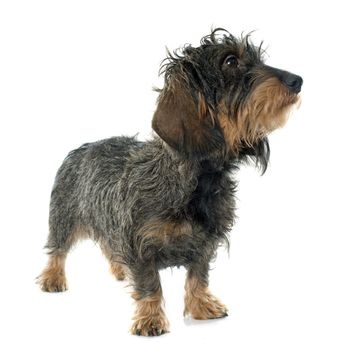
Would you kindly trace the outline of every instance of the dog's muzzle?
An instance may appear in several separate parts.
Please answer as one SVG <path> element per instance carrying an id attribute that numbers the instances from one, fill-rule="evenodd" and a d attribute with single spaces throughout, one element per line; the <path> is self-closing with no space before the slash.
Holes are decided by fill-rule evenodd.
<path id="1" fill-rule="evenodd" d="M 299 76 L 283 70 L 276 68 L 268 66 L 266 66 L 269 71 L 275 76 L 292 92 L 296 94 L 298 94 L 301 90 L 302 85 L 303 83 L 303 79 Z"/>

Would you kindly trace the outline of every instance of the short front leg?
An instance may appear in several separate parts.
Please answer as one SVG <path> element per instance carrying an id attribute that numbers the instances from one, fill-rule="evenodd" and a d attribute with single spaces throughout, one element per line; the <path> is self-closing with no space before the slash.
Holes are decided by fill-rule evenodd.
<path id="1" fill-rule="evenodd" d="M 219 301 L 216 297 L 211 294 L 208 288 L 208 267 L 201 266 L 200 268 L 189 268 L 186 278 L 185 287 L 185 303 L 184 316 L 191 315 L 193 319 L 202 320 L 220 318 L 228 316 L 226 306 Z"/>
<path id="2" fill-rule="evenodd" d="M 145 336 L 158 336 L 168 332 L 169 330 L 169 323 L 165 315 L 163 308 L 163 300 L 160 282 L 159 273 L 148 264 L 145 264 L 132 273 L 134 280 L 134 286 L 135 290 L 132 296 L 135 300 L 136 304 L 136 310 L 133 318 L 134 322 L 131 328 L 131 333 L 133 334 Z"/>

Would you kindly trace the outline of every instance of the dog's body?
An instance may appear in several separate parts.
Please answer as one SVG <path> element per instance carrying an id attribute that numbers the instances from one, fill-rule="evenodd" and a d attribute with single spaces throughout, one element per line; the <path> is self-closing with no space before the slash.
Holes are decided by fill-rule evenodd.
<path id="1" fill-rule="evenodd" d="M 207 161 L 194 162 L 179 156 L 158 138 L 145 142 L 139 142 L 134 138 L 116 137 L 94 143 L 86 144 L 70 153 L 63 163 L 58 172 L 52 194 L 50 212 L 50 236 L 46 247 L 52 252 L 66 254 L 73 243 L 84 235 L 100 243 L 105 252 L 109 251 L 112 261 L 126 265 L 130 271 L 142 275 L 142 285 L 136 285 L 138 291 L 146 295 L 159 286 L 143 286 L 148 280 L 147 273 L 143 275 L 145 262 L 153 261 L 156 269 L 174 266 L 188 266 L 199 261 L 209 263 L 219 243 L 224 242 L 233 222 L 233 202 L 232 197 L 235 185 L 230 176 L 230 171 L 235 165 L 231 163 L 211 164 Z"/>
<path id="2" fill-rule="evenodd" d="M 207 287 L 209 266 L 219 244 L 227 242 L 227 236 L 234 221 L 234 195 L 236 184 L 231 176 L 241 163 L 251 159 L 265 171 L 269 159 L 268 133 L 285 122 L 286 109 L 296 102 L 302 81 L 298 76 L 263 65 L 260 56 L 260 49 L 251 46 L 247 39 L 239 41 L 230 35 L 218 40 L 215 32 L 204 38 L 199 48 L 186 47 L 183 57 L 172 57 L 166 67 L 166 84 L 160 95 L 152 126 L 158 135 L 148 142 L 139 142 L 135 138 L 117 137 L 82 146 L 68 155 L 58 172 L 52 194 L 50 209 L 50 232 L 47 245 L 50 253 L 50 260 L 39 281 L 44 291 L 65 291 L 64 260 L 71 246 L 80 238 L 91 238 L 100 244 L 111 265 L 112 271 L 117 279 L 124 279 L 126 273 L 134 287 L 133 297 L 138 303 L 132 333 L 144 335 L 158 335 L 168 331 L 168 323 L 163 311 L 159 269 L 171 266 L 185 266 L 188 271 L 185 288 L 185 313 L 197 319 L 219 318 L 227 315 L 226 307 L 210 293 Z"/>

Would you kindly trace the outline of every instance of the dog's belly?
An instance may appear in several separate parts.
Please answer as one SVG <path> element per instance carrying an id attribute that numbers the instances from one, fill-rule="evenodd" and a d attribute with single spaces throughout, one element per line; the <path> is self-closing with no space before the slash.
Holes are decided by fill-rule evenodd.
<path id="1" fill-rule="evenodd" d="M 192 264 L 192 263 L 196 261 L 196 259 L 192 252 L 188 250 L 189 251 L 177 251 L 172 248 L 168 249 L 165 248 L 165 249 L 160 252 L 157 252 L 155 260 L 156 261 L 156 265 L 158 269 L 163 269 L 169 267 L 173 267 L 188 266 Z"/>

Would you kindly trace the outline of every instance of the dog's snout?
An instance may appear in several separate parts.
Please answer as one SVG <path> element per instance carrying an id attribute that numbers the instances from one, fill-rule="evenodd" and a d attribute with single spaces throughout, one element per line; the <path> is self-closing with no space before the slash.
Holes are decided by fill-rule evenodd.
<path id="1" fill-rule="evenodd" d="M 302 83 L 303 85 L 303 80 L 300 76 L 296 75 L 284 70 L 269 66 L 265 66 L 265 69 L 271 74 L 276 77 L 292 92 L 296 94 L 297 94 L 301 91 Z"/>
<path id="2" fill-rule="evenodd" d="M 286 73 L 282 78 L 282 82 L 293 92 L 297 94 L 298 93 L 301 91 L 302 83 L 303 85 L 303 80 L 300 76 L 289 73 Z"/>

